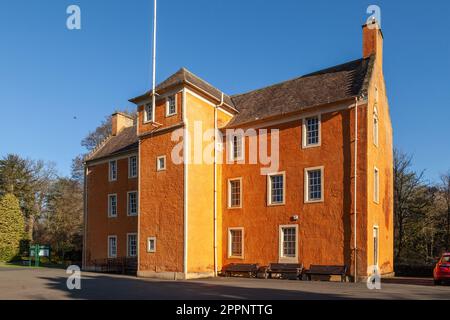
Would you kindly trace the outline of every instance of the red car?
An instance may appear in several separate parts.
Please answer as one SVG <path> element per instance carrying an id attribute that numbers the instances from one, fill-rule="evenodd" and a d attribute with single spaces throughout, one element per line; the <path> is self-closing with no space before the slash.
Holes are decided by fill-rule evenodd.
<path id="1" fill-rule="evenodd" d="M 436 265 L 433 273 L 434 277 L 434 281 L 435 285 L 439 285 L 443 282 L 446 281 L 450 281 L 450 253 L 444 253 L 439 261 Z"/>

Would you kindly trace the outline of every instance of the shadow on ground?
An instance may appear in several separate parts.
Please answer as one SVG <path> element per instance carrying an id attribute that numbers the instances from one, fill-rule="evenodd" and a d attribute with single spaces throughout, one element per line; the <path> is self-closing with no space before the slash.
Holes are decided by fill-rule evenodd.
<path id="1" fill-rule="evenodd" d="M 66 284 L 67 278 L 63 277 L 40 277 L 46 281 L 49 289 L 65 291 L 67 298 L 76 299 L 101 300 L 106 299 L 147 300 L 230 300 L 234 299 L 267 300 L 344 300 L 349 299 L 339 295 L 324 293 L 315 293 L 297 290 L 260 288 L 254 286 L 247 288 L 243 287 L 193 281 L 166 281 L 150 280 L 128 277 L 130 278 L 116 277 L 98 274 L 100 275 L 94 275 L 82 276 L 81 286 L 81 290 L 68 290 Z M 287 280 L 273 280 L 276 281 L 289 281 Z"/>

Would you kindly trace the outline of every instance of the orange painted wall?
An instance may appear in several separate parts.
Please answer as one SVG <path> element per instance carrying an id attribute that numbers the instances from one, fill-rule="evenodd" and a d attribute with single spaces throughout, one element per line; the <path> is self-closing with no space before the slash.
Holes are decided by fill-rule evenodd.
<path id="1" fill-rule="evenodd" d="M 140 185 L 139 256 L 139 271 L 162 272 L 183 272 L 183 240 L 184 232 L 183 228 L 184 222 L 183 211 L 184 183 L 183 164 L 176 165 L 171 162 L 171 151 L 177 143 L 170 140 L 171 132 L 161 134 L 141 139 L 140 150 Z M 147 252 L 147 237 L 157 237 L 156 253 Z M 166 155 L 166 170 L 158 172 L 156 164 L 157 157 Z"/>
<path id="2" fill-rule="evenodd" d="M 117 257 L 125 257 L 127 253 L 127 239 L 126 237 L 127 233 L 136 233 L 138 218 L 127 216 L 127 192 L 132 191 L 138 191 L 137 178 L 128 179 L 128 157 L 117 160 L 118 170 L 117 181 L 111 182 L 108 181 L 108 175 L 109 165 L 108 161 L 90 165 L 88 166 L 89 172 L 87 179 L 88 194 L 87 201 L 87 218 L 86 257 L 87 264 L 89 267 L 91 260 L 106 259 L 108 255 L 107 248 L 108 235 L 116 235 L 118 248 Z M 117 194 L 118 204 L 118 214 L 117 218 L 108 218 L 108 194 Z"/>
<path id="3" fill-rule="evenodd" d="M 374 254 L 373 227 L 378 225 L 379 231 L 379 266 L 382 274 L 393 272 L 393 243 L 394 239 L 393 210 L 393 151 L 392 128 L 387 97 L 382 68 L 380 62 L 377 60 L 369 92 L 368 115 L 367 119 L 368 133 L 367 145 L 368 157 L 367 169 L 368 175 L 368 222 L 367 226 L 368 250 L 367 263 L 369 266 L 374 264 Z M 380 200 L 378 203 L 374 201 L 374 170 L 375 166 L 379 171 L 379 194 Z M 373 119 L 375 109 L 377 110 L 379 126 L 378 140 L 378 147 L 374 143 Z M 378 88 L 378 100 L 376 93 L 375 88 Z"/>
<path id="4" fill-rule="evenodd" d="M 353 109 L 347 110 L 321 114 L 322 128 L 322 145 L 316 148 L 302 149 L 301 145 L 302 137 L 301 120 L 271 127 L 280 129 L 280 163 L 279 172 L 286 171 L 286 196 L 285 205 L 271 207 L 267 205 L 267 176 L 260 175 L 260 165 L 244 165 L 236 164 L 223 166 L 222 188 L 225 192 L 222 199 L 223 213 L 222 235 L 223 239 L 222 252 L 223 264 L 238 262 L 267 264 L 279 261 L 279 226 L 297 224 L 299 229 L 298 261 L 307 267 L 311 264 L 343 264 L 352 265 L 353 191 Z M 304 168 L 324 166 L 324 203 L 304 204 Z M 244 260 L 228 258 L 228 227 L 244 227 Z M 227 179 L 242 177 L 243 199 L 242 209 L 227 209 Z M 360 212 L 365 212 L 365 182 L 364 175 L 366 150 L 360 146 L 359 153 L 359 171 L 360 179 L 358 207 Z M 360 244 L 366 242 L 365 224 L 363 216 L 360 214 L 358 226 L 359 231 L 358 240 Z M 362 110 L 359 114 L 360 124 L 360 143 L 364 146 L 363 135 L 365 128 L 365 114 Z M 297 214 L 300 219 L 296 222 L 290 219 Z M 249 144 L 246 138 L 246 149 Z"/>
<path id="5" fill-rule="evenodd" d="M 137 121 L 138 125 L 138 134 L 142 134 L 147 133 L 154 130 L 169 127 L 178 124 L 182 121 L 182 93 L 180 92 L 169 93 L 169 95 L 175 95 L 176 97 L 177 113 L 170 116 L 166 116 L 166 99 L 168 95 L 161 96 L 157 98 L 155 110 L 155 121 L 162 126 L 156 127 L 149 123 L 144 123 L 144 103 L 137 108 L 138 112 L 138 117 L 139 121 Z M 150 101 L 147 103 L 151 103 L 151 99 Z"/>
<path id="6" fill-rule="evenodd" d="M 214 178 L 214 166 L 212 163 L 208 164 L 203 161 L 203 153 L 198 154 L 198 159 L 195 159 L 194 150 L 194 146 L 196 138 L 194 134 L 195 121 L 202 125 L 200 133 L 197 148 L 206 149 L 208 144 L 214 143 L 213 136 L 202 142 L 203 134 L 206 130 L 214 128 L 214 107 L 208 104 L 202 100 L 192 95 L 188 92 L 186 95 L 188 130 L 190 135 L 189 146 L 189 150 L 191 163 L 188 166 L 188 273 L 214 272 L 214 266 Z"/>

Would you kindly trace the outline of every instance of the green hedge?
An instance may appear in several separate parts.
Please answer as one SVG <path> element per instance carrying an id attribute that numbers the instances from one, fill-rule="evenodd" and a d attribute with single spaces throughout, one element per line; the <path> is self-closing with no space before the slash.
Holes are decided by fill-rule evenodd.
<path id="1" fill-rule="evenodd" d="M 23 215 L 21 211 L 18 199 L 13 194 L 6 194 L 0 198 L 0 261 L 10 261 L 19 255 L 22 241 L 25 237 L 25 224 Z"/>

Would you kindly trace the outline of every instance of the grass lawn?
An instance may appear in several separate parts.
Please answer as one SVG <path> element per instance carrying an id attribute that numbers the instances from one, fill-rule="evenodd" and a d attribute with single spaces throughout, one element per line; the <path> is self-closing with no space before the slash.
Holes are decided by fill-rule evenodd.
<path id="1" fill-rule="evenodd" d="M 23 264 L 22 262 L 0 262 L 0 268 L 55 268 L 64 269 L 66 268 L 65 265 L 59 264 L 44 263 L 40 263 L 39 267 L 37 267 L 34 265 L 34 261 L 33 261 L 31 266 L 27 264 Z"/>

